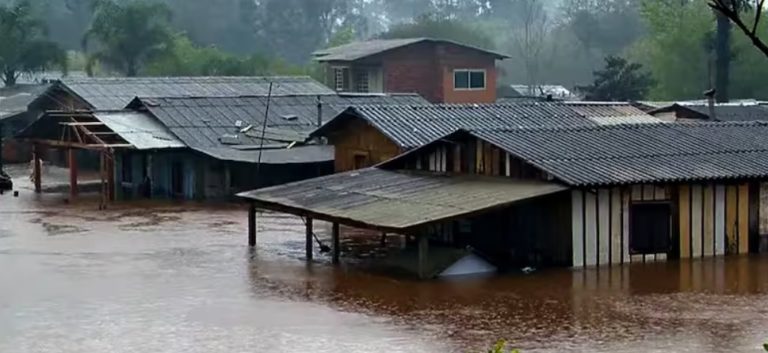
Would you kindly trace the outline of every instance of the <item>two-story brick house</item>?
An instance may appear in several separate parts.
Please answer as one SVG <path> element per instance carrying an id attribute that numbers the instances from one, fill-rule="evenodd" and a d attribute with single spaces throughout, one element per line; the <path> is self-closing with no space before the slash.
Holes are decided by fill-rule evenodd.
<path id="1" fill-rule="evenodd" d="M 315 52 L 315 60 L 325 64 L 326 74 L 326 83 L 332 88 L 340 92 L 387 93 L 409 92 L 420 94 L 432 103 L 494 103 L 497 97 L 496 90 L 497 74 L 496 61 L 507 58 L 506 55 L 446 40 L 423 38 L 376 40 L 352 43 Z"/>

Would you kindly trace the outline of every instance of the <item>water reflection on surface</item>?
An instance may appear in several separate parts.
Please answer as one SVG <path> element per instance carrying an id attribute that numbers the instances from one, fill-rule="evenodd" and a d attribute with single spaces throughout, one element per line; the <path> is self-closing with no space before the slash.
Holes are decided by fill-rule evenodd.
<path id="1" fill-rule="evenodd" d="M 423 282 L 362 269 L 366 258 L 374 255 L 379 235 L 344 230 L 345 265 L 333 267 L 325 254 L 309 265 L 304 262 L 303 224 L 299 219 L 278 215 L 260 215 L 258 248 L 250 252 L 245 245 L 245 211 L 238 206 L 127 204 L 99 213 L 92 203 L 64 204 L 55 196 L 38 197 L 23 192 L 21 198 L 0 197 L 0 351 L 22 352 L 244 352 L 279 351 L 340 352 L 467 352 L 504 337 L 526 352 L 643 352 L 666 351 L 699 352 L 755 352 L 768 337 L 768 257 L 750 257 L 647 264 L 576 271 L 561 269 L 540 271 L 532 275 L 509 275 L 491 278 Z M 322 241 L 328 242 L 329 227 L 321 223 L 317 229 Z M 398 238 L 391 237 L 388 246 L 399 247 Z"/>

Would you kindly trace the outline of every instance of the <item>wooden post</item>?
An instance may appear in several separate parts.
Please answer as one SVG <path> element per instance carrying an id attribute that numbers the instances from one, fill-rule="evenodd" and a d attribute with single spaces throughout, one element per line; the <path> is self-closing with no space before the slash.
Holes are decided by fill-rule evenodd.
<path id="1" fill-rule="evenodd" d="M 306 220 L 306 245 L 305 243 L 306 249 L 306 255 L 307 261 L 313 261 L 313 220 L 311 217 L 307 217 Z"/>
<path id="2" fill-rule="evenodd" d="M 426 279 L 428 275 L 427 273 L 428 259 L 428 251 L 429 241 L 427 235 L 418 235 L 418 270 L 419 278 Z"/>
<path id="3" fill-rule="evenodd" d="M 70 181 L 70 200 L 74 201 L 78 195 L 78 165 L 76 156 L 77 150 L 70 148 L 67 150 L 68 156 L 69 173 Z"/>
<path id="4" fill-rule="evenodd" d="M 340 232 L 338 223 L 333 223 L 332 230 L 332 239 L 333 245 L 332 264 L 340 264 L 340 243 L 339 234 Z"/>
<path id="5" fill-rule="evenodd" d="M 380 246 L 382 247 L 386 247 L 387 243 L 387 234 L 386 232 L 382 232 L 381 238 L 380 241 Z"/>
<path id="6" fill-rule="evenodd" d="M 40 154 L 41 154 L 41 149 L 39 145 L 35 144 L 33 148 L 33 175 L 35 192 L 40 194 L 42 189 L 41 186 L 41 181 L 42 173 L 41 169 L 42 169 Z"/>
<path id="7" fill-rule="evenodd" d="M 256 225 L 256 209 L 255 204 L 251 203 L 249 208 L 248 219 L 248 243 L 250 247 L 256 247 L 256 232 L 257 234 Z"/>
<path id="8" fill-rule="evenodd" d="M 113 152 L 110 149 L 106 154 L 106 162 L 107 192 L 107 199 L 110 203 L 115 201 L 116 188 L 115 177 L 115 157 Z"/>

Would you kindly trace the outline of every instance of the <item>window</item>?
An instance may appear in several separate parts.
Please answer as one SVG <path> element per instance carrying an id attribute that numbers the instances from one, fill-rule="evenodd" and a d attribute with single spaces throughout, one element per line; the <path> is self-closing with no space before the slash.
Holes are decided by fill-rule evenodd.
<path id="1" fill-rule="evenodd" d="M 630 207 L 630 252 L 633 254 L 650 254 L 665 253 L 670 250 L 671 222 L 671 207 L 669 203 L 661 202 L 647 202 L 643 203 L 633 203 Z"/>
<path id="2" fill-rule="evenodd" d="M 336 91 L 341 92 L 347 91 L 349 86 L 349 67 L 333 67 L 334 75 L 334 87 Z"/>
<path id="3" fill-rule="evenodd" d="M 459 70 L 454 70 L 454 90 L 484 90 L 486 87 L 486 74 L 485 70 L 472 70 L 463 69 Z"/>
<path id="4" fill-rule="evenodd" d="M 368 93 L 370 89 L 369 80 L 370 78 L 368 70 L 359 70 L 355 72 L 355 91 L 362 93 Z"/>

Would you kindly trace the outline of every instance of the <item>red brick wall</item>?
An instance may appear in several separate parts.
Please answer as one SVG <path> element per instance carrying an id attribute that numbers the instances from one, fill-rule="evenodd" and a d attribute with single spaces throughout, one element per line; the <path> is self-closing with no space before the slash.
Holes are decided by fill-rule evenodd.
<path id="1" fill-rule="evenodd" d="M 433 103 L 490 103 L 496 101 L 496 78 L 495 57 L 478 53 L 456 45 L 444 44 L 423 43 L 392 51 L 384 55 L 381 59 L 384 72 L 384 92 L 413 92 L 418 93 Z M 486 69 L 487 90 L 479 91 L 454 91 L 453 86 L 453 69 Z"/>

